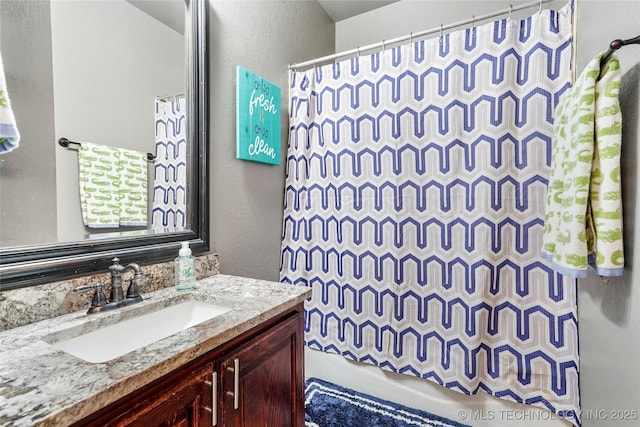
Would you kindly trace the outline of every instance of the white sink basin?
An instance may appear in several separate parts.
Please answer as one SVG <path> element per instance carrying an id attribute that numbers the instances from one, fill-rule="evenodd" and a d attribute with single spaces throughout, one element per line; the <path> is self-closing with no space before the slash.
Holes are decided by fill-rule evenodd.
<path id="1" fill-rule="evenodd" d="M 196 325 L 231 310 L 230 308 L 197 301 L 187 301 L 111 325 L 102 328 L 79 336 L 52 344 L 54 348 L 59 349 L 91 363 L 102 363 L 121 356 Z"/>

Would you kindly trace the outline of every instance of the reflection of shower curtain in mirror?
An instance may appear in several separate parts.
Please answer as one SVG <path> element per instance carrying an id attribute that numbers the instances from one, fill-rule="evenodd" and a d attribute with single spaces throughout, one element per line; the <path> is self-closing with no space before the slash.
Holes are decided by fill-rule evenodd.
<path id="1" fill-rule="evenodd" d="M 155 119 L 156 157 L 155 163 L 153 204 L 152 213 L 152 229 L 163 231 L 179 231 L 186 228 L 186 122 L 186 106 L 184 96 L 179 96 L 165 100 L 155 99 Z"/>

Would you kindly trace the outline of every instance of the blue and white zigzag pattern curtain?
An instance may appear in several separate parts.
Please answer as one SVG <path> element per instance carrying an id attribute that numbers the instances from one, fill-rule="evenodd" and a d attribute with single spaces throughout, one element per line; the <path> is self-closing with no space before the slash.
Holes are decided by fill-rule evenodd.
<path id="1" fill-rule="evenodd" d="M 547 408 L 579 424 L 578 356 L 575 282 L 552 271 L 539 256 L 550 159 L 553 112 L 559 97 L 570 85 L 571 35 L 571 10 L 569 4 L 560 11 L 545 10 L 521 21 L 505 19 L 478 27 L 301 72 L 291 73 L 290 129 L 285 196 L 281 281 L 313 287 L 313 296 L 306 306 L 306 345 L 399 372 L 421 377 L 466 394 L 482 391 L 501 398 Z"/>
<path id="2" fill-rule="evenodd" d="M 178 96 L 168 100 L 155 99 L 155 120 L 156 152 L 152 216 L 152 229 L 159 231 L 182 231 L 187 227 L 186 202 L 186 164 L 187 154 L 186 131 L 186 102 L 184 96 Z"/>

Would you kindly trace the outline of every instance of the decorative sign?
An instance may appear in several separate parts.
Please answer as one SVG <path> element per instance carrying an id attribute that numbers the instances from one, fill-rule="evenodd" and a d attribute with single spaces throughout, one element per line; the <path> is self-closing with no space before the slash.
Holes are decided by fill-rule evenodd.
<path id="1" fill-rule="evenodd" d="M 280 164 L 281 143 L 280 138 L 280 88 L 257 75 L 239 66 L 237 66 L 237 113 L 236 117 L 237 149 L 236 158 L 277 165 Z"/>

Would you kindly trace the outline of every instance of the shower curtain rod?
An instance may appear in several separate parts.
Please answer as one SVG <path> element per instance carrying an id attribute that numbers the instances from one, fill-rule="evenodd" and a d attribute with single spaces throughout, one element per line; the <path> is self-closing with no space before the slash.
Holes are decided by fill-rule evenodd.
<path id="1" fill-rule="evenodd" d="M 537 6 L 541 9 L 543 4 L 549 3 L 555 0 L 537 0 L 516 6 L 510 5 L 509 8 L 460 21 L 435 28 L 407 35 L 357 48 L 326 56 L 302 62 L 289 65 L 289 70 L 294 70 L 305 67 L 318 64 L 318 63 L 331 61 L 346 56 L 355 55 L 359 55 L 362 51 L 366 51 L 381 48 L 385 48 L 386 46 L 422 37 L 426 35 L 433 34 L 461 26 L 470 24 L 503 15 L 509 13 Z"/>
<path id="2" fill-rule="evenodd" d="M 172 101 L 176 100 L 180 98 L 184 98 L 186 94 L 182 93 L 178 93 L 180 94 L 169 95 L 161 96 L 156 96 L 156 99 L 160 101 Z"/>

